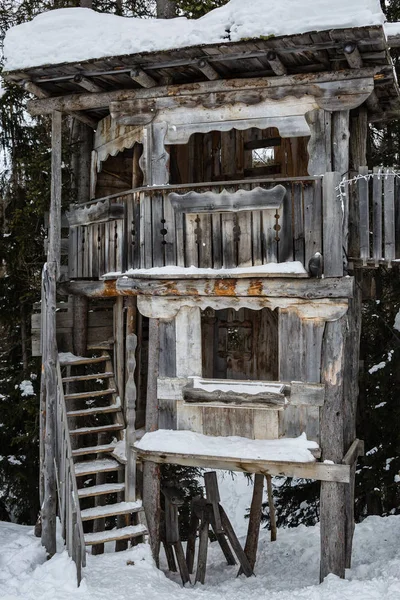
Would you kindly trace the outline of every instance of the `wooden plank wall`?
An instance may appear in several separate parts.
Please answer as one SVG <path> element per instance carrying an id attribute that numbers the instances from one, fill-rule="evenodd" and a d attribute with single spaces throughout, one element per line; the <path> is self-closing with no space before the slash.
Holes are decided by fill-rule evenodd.
<path id="1" fill-rule="evenodd" d="M 90 300 L 88 316 L 88 346 L 93 345 L 113 339 L 113 300 Z M 72 342 L 73 320 L 73 304 L 72 297 L 68 297 L 65 302 L 57 302 L 56 322 L 57 328 L 57 345 L 59 352 L 73 352 Z M 41 303 L 35 303 L 31 320 L 32 336 L 32 356 L 41 356 L 40 346 L 41 310 Z"/>

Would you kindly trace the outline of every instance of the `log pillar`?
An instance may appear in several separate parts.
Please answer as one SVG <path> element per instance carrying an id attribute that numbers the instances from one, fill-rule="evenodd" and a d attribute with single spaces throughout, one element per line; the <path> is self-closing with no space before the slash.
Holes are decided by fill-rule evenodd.
<path id="1" fill-rule="evenodd" d="M 345 354 L 345 340 L 347 320 L 345 316 L 338 320 L 326 323 L 323 341 L 322 352 L 321 382 L 325 384 L 325 402 L 321 410 L 321 424 L 320 435 L 322 455 L 322 460 L 329 460 L 341 464 L 344 454 L 344 441 L 343 437 L 344 421 L 344 412 L 343 389 Z M 321 582 L 330 572 L 344 579 L 345 573 L 345 484 L 322 481 L 321 485 L 320 506 L 321 540 L 321 565 L 320 574 Z"/>
<path id="2" fill-rule="evenodd" d="M 160 535 L 160 522 L 161 516 L 160 493 L 160 466 L 152 461 L 144 461 L 143 468 L 143 503 L 145 511 L 152 553 L 157 566 L 159 565 Z M 160 339 L 160 320 L 151 318 L 149 322 L 149 350 L 148 373 L 147 391 L 146 414 L 146 432 L 156 431 L 158 428 L 158 412 L 157 381 L 159 369 Z"/>

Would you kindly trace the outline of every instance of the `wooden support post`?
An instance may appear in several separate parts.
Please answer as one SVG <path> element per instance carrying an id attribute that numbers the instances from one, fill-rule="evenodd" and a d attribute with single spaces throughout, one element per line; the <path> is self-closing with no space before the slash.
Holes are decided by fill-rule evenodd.
<path id="1" fill-rule="evenodd" d="M 114 310 L 114 365 L 118 392 L 121 398 L 122 406 L 124 406 L 125 378 L 125 343 L 124 339 L 125 335 L 124 318 L 124 297 L 117 297 L 115 301 Z"/>
<path id="2" fill-rule="evenodd" d="M 343 276 L 343 239 L 342 216 L 342 210 L 341 199 L 339 194 L 340 174 L 336 172 L 330 172 L 324 174 L 323 185 L 323 241 L 324 273 L 325 277 Z"/>
<path id="3" fill-rule="evenodd" d="M 51 558 L 56 552 L 56 517 L 57 503 L 56 494 L 57 486 L 55 466 L 56 437 L 56 405 L 57 385 L 56 368 L 57 358 L 56 335 L 56 275 L 57 271 L 56 262 L 47 263 L 47 268 L 44 274 L 44 290 L 46 313 L 46 340 L 44 340 L 42 373 L 45 379 L 46 395 L 46 407 L 44 449 L 44 495 L 42 507 L 42 542 L 46 549 L 47 553 Z"/>
<path id="4" fill-rule="evenodd" d="M 343 383 L 345 356 L 345 339 L 347 320 L 345 316 L 338 320 L 326 323 L 322 351 L 321 382 L 325 384 L 325 402 L 321 410 L 321 422 L 320 435 L 322 454 L 322 460 L 330 460 L 336 463 L 341 463 L 344 453 L 344 442 L 343 438 L 344 420 Z M 345 485 L 340 483 L 321 481 L 320 510 L 321 532 L 321 565 L 320 576 L 321 582 L 330 572 L 344 579 L 345 568 Z"/>
<path id="5" fill-rule="evenodd" d="M 153 557 L 158 567 L 159 561 L 160 537 L 160 517 L 161 513 L 160 500 L 160 469 L 159 465 L 150 461 L 144 461 L 143 470 L 143 501 L 147 522 Z M 157 380 L 159 368 L 160 334 L 160 323 L 158 319 L 150 319 L 149 324 L 149 353 L 147 394 L 146 413 L 146 431 L 156 431 L 158 428 L 158 413 Z"/>
<path id="6" fill-rule="evenodd" d="M 349 156 L 350 174 L 351 177 L 359 173 L 359 169 L 366 165 L 366 161 L 368 122 L 368 113 L 365 105 L 358 108 L 357 111 L 350 112 L 350 152 Z M 349 188 L 349 242 L 348 253 L 350 257 L 358 257 L 360 249 L 360 234 L 361 230 L 360 223 L 360 199 L 357 185 L 351 185 Z"/>
<path id="7" fill-rule="evenodd" d="M 198 376 L 202 376 L 201 332 L 201 320 L 200 309 L 196 307 L 188 307 L 184 306 L 179 311 L 176 317 L 176 371 L 177 377 Z"/>
<path id="8" fill-rule="evenodd" d="M 309 162 L 308 165 L 308 172 L 310 176 L 319 176 L 332 170 L 332 136 L 331 127 L 332 113 L 320 109 L 316 109 L 306 114 L 305 116 L 311 131 L 311 136 L 308 145 Z"/>
<path id="9" fill-rule="evenodd" d="M 276 514 L 273 496 L 272 479 L 271 475 L 266 475 L 269 510 L 270 521 L 271 541 L 272 542 L 276 541 L 277 537 L 277 531 Z"/>
<path id="10" fill-rule="evenodd" d="M 87 356 L 88 332 L 88 298 L 84 296 L 73 296 L 73 330 L 72 334 L 73 340 L 73 350 L 76 356 Z"/>
<path id="11" fill-rule="evenodd" d="M 216 471 L 204 473 L 204 477 L 206 492 L 206 496 L 207 500 L 211 503 L 212 508 L 215 522 L 215 528 L 217 533 L 222 533 L 222 526 L 219 511 L 219 507 L 220 497 L 219 492 Z"/>
<path id="12" fill-rule="evenodd" d="M 52 174 L 49 236 L 48 253 L 48 261 L 43 274 L 43 286 L 45 330 L 46 336 L 43 342 L 42 365 L 42 373 L 45 379 L 46 414 L 45 421 L 44 452 L 44 494 L 42 506 L 42 541 L 49 556 L 56 553 L 56 512 L 57 508 L 56 493 L 57 486 L 55 469 L 56 413 L 57 377 L 56 373 L 57 357 L 56 332 L 56 284 L 60 271 L 61 245 L 61 164 L 62 114 L 56 110 L 52 116 L 52 151 L 51 170 Z"/>
<path id="13" fill-rule="evenodd" d="M 127 461 L 126 470 L 125 493 L 125 501 L 131 502 L 136 500 L 136 454 L 134 448 L 134 444 L 136 440 L 135 426 L 136 410 L 136 387 L 135 380 L 137 336 L 131 333 L 126 336 L 126 356 L 127 378 L 125 392 L 126 447 L 126 455 Z"/>
<path id="14" fill-rule="evenodd" d="M 275 75 L 282 76 L 287 74 L 287 70 L 285 65 L 283 63 L 279 56 L 273 51 L 269 51 L 266 57 Z"/>
<path id="15" fill-rule="evenodd" d="M 206 565 L 207 561 L 208 541 L 209 523 L 207 517 L 207 511 L 205 505 L 200 523 L 199 536 L 199 543 L 198 560 L 196 573 L 195 582 L 205 583 Z"/>
<path id="16" fill-rule="evenodd" d="M 244 551 L 248 559 L 251 569 L 254 570 L 256 560 L 262 513 L 262 506 L 264 483 L 264 474 L 258 474 L 254 475 L 253 493 L 250 511 L 249 522 L 247 536 Z M 239 573 L 241 575 L 242 569 L 240 569 Z"/>
<path id="17" fill-rule="evenodd" d="M 332 115 L 332 156 L 333 170 L 339 173 L 341 178 L 348 178 L 349 164 L 349 120 L 350 112 L 348 111 L 335 111 Z M 342 224 L 343 238 L 343 247 L 347 255 L 348 251 L 349 201 L 349 195 L 348 184 L 344 190 L 345 194 L 341 198 L 343 206 L 343 220 Z"/>
<path id="18" fill-rule="evenodd" d="M 194 562 L 195 552 L 195 547 L 197 531 L 199 520 L 196 514 L 195 509 L 195 502 L 200 498 L 196 498 L 192 500 L 191 507 L 191 512 L 189 528 L 187 543 L 186 552 L 186 561 L 189 573 L 193 573 Z"/>
<path id="19" fill-rule="evenodd" d="M 362 314 L 362 296 L 360 271 L 355 271 L 356 282 L 353 298 L 349 299 L 348 321 L 347 333 L 345 343 L 344 397 L 344 430 L 343 434 L 344 450 L 347 451 L 353 443 L 356 437 L 356 419 L 359 388 L 358 384 L 360 343 Z M 354 531 L 355 472 L 357 460 L 351 466 L 350 483 L 345 490 L 346 497 L 345 500 L 346 520 L 345 525 L 345 535 L 346 569 L 351 567 L 352 548 Z"/>

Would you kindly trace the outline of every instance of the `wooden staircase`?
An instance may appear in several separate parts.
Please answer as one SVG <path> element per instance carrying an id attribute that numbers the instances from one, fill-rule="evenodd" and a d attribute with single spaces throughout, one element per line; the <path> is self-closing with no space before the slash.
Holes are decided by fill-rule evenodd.
<path id="1" fill-rule="evenodd" d="M 129 540 L 144 538 L 147 533 L 142 502 L 126 497 L 125 486 L 125 466 L 120 458 L 112 455 L 118 442 L 123 442 L 125 425 L 120 399 L 118 395 L 111 359 L 109 352 L 103 351 L 100 356 L 86 358 L 60 354 L 61 379 L 74 464 L 74 473 L 77 485 L 80 513 L 84 534 L 84 542 L 86 546 L 92 546 L 92 553 L 98 554 L 104 551 L 104 543 L 114 541 L 116 550 L 126 549 Z"/>

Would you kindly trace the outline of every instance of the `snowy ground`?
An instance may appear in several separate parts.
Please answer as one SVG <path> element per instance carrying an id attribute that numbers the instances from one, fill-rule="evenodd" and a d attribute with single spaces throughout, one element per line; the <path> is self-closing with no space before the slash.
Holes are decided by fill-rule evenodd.
<path id="1" fill-rule="evenodd" d="M 211 544 L 206 585 L 183 589 L 179 584 L 154 567 L 148 547 L 143 545 L 122 553 L 89 556 L 81 587 L 76 588 L 74 567 L 66 553 L 61 552 L 47 562 L 39 540 L 33 537 L 32 528 L 0 522 L 0 599 L 5 600 L 151 600 L 162 598 L 166 600 L 255 600 L 391 600 L 400 599 L 400 516 L 391 516 L 386 518 L 370 517 L 356 528 L 353 568 L 348 573 L 345 581 L 330 575 L 322 585 L 318 585 L 319 557 L 319 527 L 302 527 L 295 529 L 278 531 L 278 542 L 271 544 L 267 532 L 262 531 L 255 577 L 248 579 L 244 577 L 236 578 L 237 568 L 225 566 L 221 553 L 215 544 Z"/>

